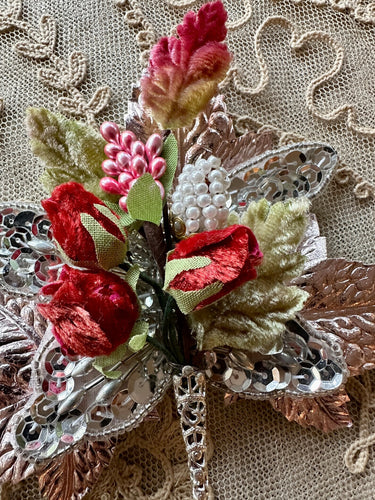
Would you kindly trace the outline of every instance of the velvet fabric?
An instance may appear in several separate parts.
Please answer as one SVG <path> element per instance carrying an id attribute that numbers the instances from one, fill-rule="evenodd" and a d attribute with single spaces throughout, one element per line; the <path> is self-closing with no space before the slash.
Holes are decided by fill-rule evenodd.
<path id="1" fill-rule="evenodd" d="M 101 200 L 91 193 L 85 190 L 79 183 L 73 182 L 69 182 L 58 186 L 52 192 L 51 197 L 41 202 L 52 224 L 53 236 L 69 259 L 75 262 L 92 262 L 97 263 L 97 257 L 94 240 L 86 228 L 82 224 L 80 214 L 85 213 L 91 215 L 107 232 L 114 236 L 120 241 L 125 243 L 125 238 L 117 225 L 97 209 L 94 205 L 106 206 Z M 119 219 L 118 215 L 112 212 L 113 216 Z"/>
<path id="2" fill-rule="evenodd" d="M 105 271 L 83 271 L 71 268 L 65 265 L 62 270 L 58 281 L 49 284 L 42 288 L 42 294 L 54 296 L 48 304 L 40 304 L 38 307 L 42 315 L 53 323 L 53 332 L 59 342 L 69 354 L 75 354 L 92 357 L 109 354 L 121 344 L 125 343 L 128 339 L 139 314 L 139 310 L 137 298 L 130 286 L 122 279 L 115 274 Z"/>
<path id="3" fill-rule="evenodd" d="M 258 243 L 253 233 L 248 227 L 240 225 L 233 225 L 223 229 L 199 233 L 179 242 L 173 252 L 169 254 L 168 260 L 188 258 L 196 256 L 207 257 L 212 261 L 208 266 L 179 273 L 168 286 L 172 289 L 180 290 L 184 292 L 200 290 L 218 281 L 225 285 L 220 292 L 201 302 L 196 308 L 196 311 L 210 304 L 246 282 L 255 279 L 257 275 L 255 267 L 260 265 L 263 255 L 259 248 Z"/>

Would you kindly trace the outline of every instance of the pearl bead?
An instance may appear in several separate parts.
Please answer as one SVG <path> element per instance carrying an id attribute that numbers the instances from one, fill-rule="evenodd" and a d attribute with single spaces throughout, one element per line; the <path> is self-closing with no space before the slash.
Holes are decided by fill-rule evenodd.
<path id="1" fill-rule="evenodd" d="M 221 160 L 218 158 L 212 155 L 208 158 L 207 162 L 208 161 L 212 169 L 213 168 L 219 168 L 221 164 Z"/>
<path id="2" fill-rule="evenodd" d="M 183 173 L 178 176 L 178 181 L 182 186 L 185 182 L 186 183 L 190 181 L 189 176 L 188 174 L 184 173 Z"/>
<path id="3" fill-rule="evenodd" d="M 215 217 L 218 211 L 218 209 L 212 204 L 208 206 L 204 208 L 203 208 L 202 212 L 205 218 L 211 219 Z"/>
<path id="4" fill-rule="evenodd" d="M 217 207 L 221 207 L 225 206 L 226 202 L 226 196 L 223 194 L 217 194 L 212 198 L 213 204 Z"/>
<path id="5" fill-rule="evenodd" d="M 186 184 L 182 184 L 182 186 L 181 190 L 183 194 L 183 195 L 187 196 L 188 195 L 192 195 L 194 193 L 194 189 L 193 185 L 189 183 L 184 183 Z"/>
<path id="6" fill-rule="evenodd" d="M 228 178 L 224 178 L 222 182 L 224 186 L 225 191 L 226 190 L 230 187 L 231 183 L 231 180 Z"/>
<path id="7" fill-rule="evenodd" d="M 218 220 L 214 218 L 212 219 L 206 219 L 204 223 L 205 226 L 207 230 L 212 230 L 216 229 L 218 225 Z"/>
<path id="8" fill-rule="evenodd" d="M 196 165 L 197 169 L 201 170 L 205 175 L 209 173 L 210 172 L 212 167 L 211 166 L 209 162 L 206 161 L 208 160 L 203 159 L 199 159 L 196 163 Z"/>
<path id="9" fill-rule="evenodd" d="M 197 195 L 199 195 L 204 194 L 208 192 L 208 186 L 206 183 L 202 182 L 203 183 L 199 183 L 194 186 L 194 190 Z"/>
<path id="10" fill-rule="evenodd" d="M 203 207 L 204 207 L 208 206 L 211 202 L 211 196 L 208 194 L 202 194 L 197 197 L 197 202 L 198 206 Z"/>
<path id="11" fill-rule="evenodd" d="M 179 191 L 175 191 L 172 195 L 172 201 L 174 202 L 181 201 L 183 200 L 183 196 L 181 192 Z"/>
<path id="12" fill-rule="evenodd" d="M 227 208 L 219 208 L 217 212 L 217 219 L 221 222 L 226 221 L 228 217 L 229 213 L 229 209 Z"/>
<path id="13" fill-rule="evenodd" d="M 223 193 L 224 189 L 224 187 L 222 183 L 218 181 L 215 181 L 211 183 L 209 187 L 209 191 L 214 194 L 221 193 Z"/>
<path id="14" fill-rule="evenodd" d="M 192 164 L 186 164 L 183 168 L 182 170 L 183 174 L 187 174 L 188 175 L 192 174 L 195 169 L 195 166 Z"/>
<path id="15" fill-rule="evenodd" d="M 197 202 L 197 198 L 196 197 L 192 195 L 188 195 L 183 199 L 183 203 L 185 207 L 196 206 Z"/>
<path id="16" fill-rule="evenodd" d="M 194 206 L 191 206 L 186 209 L 186 217 L 188 217 L 190 219 L 198 219 L 200 216 L 200 210 L 198 207 Z"/>
<path id="17" fill-rule="evenodd" d="M 176 202 L 172 204 L 172 211 L 175 215 L 179 215 L 183 213 L 185 208 L 182 202 Z"/>
<path id="18" fill-rule="evenodd" d="M 191 175 L 191 180 L 194 184 L 201 183 L 205 180 L 205 174 L 200 170 L 195 170 Z"/>
<path id="19" fill-rule="evenodd" d="M 199 221 L 197 220 L 188 219 L 185 224 L 186 225 L 186 229 L 189 233 L 193 233 L 199 230 Z"/>
<path id="20" fill-rule="evenodd" d="M 224 180 L 223 179 L 223 176 L 221 172 L 220 171 L 215 169 L 216 170 L 212 170 L 208 175 L 208 178 L 209 182 L 220 181 Z"/>

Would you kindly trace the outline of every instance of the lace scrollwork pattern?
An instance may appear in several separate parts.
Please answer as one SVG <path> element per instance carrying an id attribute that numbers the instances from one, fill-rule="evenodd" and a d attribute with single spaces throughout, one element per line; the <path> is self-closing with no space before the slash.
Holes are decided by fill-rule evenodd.
<path id="1" fill-rule="evenodd" d="M 55 50 L 56 46 L 57 28 L 54 18 L 48 15 L 43 15 L 40 19 L 38 28 L 21 19 L 22 5 L 22 0 L 8 0 L 8 6 L 0 10 L 0 33 L 13 29 L 22 30 L 28 38 L 17 42 L 13 48 L 18 55 L 39 61 L 48 60 L 53 67 L 41 67 L 38 71 L 38 79 L 44 84 L 58 90 L 63 91 L 66 95 L 59 98 L 57 104 L 60 110 L 68 114 L 85 118 L 90 125 L 96 126 L 95 118 L 108 104 L 110 96 L 110 88 L 106 86 L 99 87 L 88 101 L 78 89 L 85 79 L 87 72 L 87 58 L 81 51 L 73 51 L 66 60 L 56 55 Z"/>

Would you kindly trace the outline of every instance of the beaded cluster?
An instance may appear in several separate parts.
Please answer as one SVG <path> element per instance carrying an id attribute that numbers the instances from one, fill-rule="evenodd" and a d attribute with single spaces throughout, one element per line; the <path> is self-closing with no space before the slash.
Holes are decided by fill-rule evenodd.
<path id="1" fill-rule="evenodd" d="M 172 197 L 172 213 L 184 221 L 186 228 L 186 235 L 200 231 L 213 230 L 224 227 L 227 220 L 229 212 L 227 205 L 230 203 L 230 196 L 227 190 L 230 185 L 230 181 L 226 171 L 221 166 L 221 159 L 211 156 L 207 159 L 200 158 L 195 164 L 186 164 L 178 178 L 178 183 Z"/>

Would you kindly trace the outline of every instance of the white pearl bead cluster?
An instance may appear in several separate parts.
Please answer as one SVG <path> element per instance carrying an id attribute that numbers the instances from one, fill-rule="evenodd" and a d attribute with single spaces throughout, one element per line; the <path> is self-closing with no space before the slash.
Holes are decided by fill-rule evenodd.
<path id="1" fill-rule="evenodd" d="M 229 215 L 229 211 L 226 205 L 230 197 L 227 190 L 230 184 L 230 181 L 225 170 L 220 168 L 221 160 L 215 156 L 211 156 L 207 159 L 200 158 L 195 164 L 188 164 L 183 167 L 182 172 L 178 178 L 178 184 L 172 196 L 172 210 L 173 214 L 179 217 L 185 222 L 187 235 L 201 231 L 218 229 L 224 226 Z"/>

